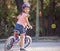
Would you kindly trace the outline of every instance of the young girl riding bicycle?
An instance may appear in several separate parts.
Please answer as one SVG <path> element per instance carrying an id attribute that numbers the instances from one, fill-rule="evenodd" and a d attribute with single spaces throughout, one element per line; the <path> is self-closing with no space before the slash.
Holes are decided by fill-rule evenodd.
<path id="1" fill-rule="evenodd" d="M 14 36 L 17 38 L 20 33 L 20 50 L 26 50 L 24 49 L 24 45 L 25 33 L 25 27 L 28 26 L 31 28 L 32 28 L 32 27 L 29 22 L 28 20 L 30 8 L 30 4 L 28 3 L 24 3 L 22 6 L 22 13 L 17 16 L 18 21 L 16 23 L 14 27 Z"/>

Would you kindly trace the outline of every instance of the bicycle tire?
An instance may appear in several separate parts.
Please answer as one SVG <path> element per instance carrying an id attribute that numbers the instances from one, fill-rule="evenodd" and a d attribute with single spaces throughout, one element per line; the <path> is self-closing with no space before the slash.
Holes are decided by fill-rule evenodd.
<path id="1" fill-rule="evenodd" d="M 25 39 L 26 44 L 25 42 L 24 44 L 24 48 L 28 47 L 32 42 L 32 38 L 31 37 L 27 35 Z M 27 39 L 27 40 L 26 41 L 26 39 Z M 26 42 L 27 41 L 29 42 Z"/>
<path id="2" fill-rule="evenodd" d="M 7 51 L 11 49 L 13 45 L 13 44 L 12 45 L 9 49 L 8 47 L 10 44 L 11 42 L 12 44 L 14 40 L 13 41 L 14 37 L 15 36 L 10 36 L 5 42 L 4 47 L 4 51 Z"/>

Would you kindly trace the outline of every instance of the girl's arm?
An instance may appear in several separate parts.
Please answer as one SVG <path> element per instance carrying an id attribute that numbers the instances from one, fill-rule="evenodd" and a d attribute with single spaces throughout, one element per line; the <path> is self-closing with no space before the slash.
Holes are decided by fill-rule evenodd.
<path id="1" fill-rule="evenodd" d="M 32 25 L 31 27 L 29 20 L 28 22 L 28 17 L 26 17 L 27 24 L 32 30 Z"/>
<path id="2" fill-rule="evenodd" d="M 18 15 L 17 18 L 18 20 L 21 15 Z"/>

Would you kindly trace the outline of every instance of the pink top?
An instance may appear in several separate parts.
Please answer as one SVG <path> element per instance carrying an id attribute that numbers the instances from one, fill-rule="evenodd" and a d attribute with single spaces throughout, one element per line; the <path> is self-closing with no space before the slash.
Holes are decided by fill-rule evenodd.
<path id="1" fill-rule="evenodd" d="M 27 15 L 29 14 L 23 13 L 21 14 L 23 15 L 18 15 L 17 18 L 18 19 L 17 23 L 24 26 L 24 28 L 27 24 Z"/>

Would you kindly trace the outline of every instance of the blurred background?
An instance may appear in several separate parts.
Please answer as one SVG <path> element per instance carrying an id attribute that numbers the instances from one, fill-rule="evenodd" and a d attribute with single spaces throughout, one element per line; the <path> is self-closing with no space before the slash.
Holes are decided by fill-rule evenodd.
<path id="1" fill-rule="evenodd" d="M 27 31 L 27 35 L 28 33 L 32 38 L 36 38 L 39 39 L 41 37 L 45 38 L 46 37 L 50 38 L 48 37 L 52 38 L 53 37 L 57 38 L 55 37 L 60 37 L 60 0 L 0 0 L 0 39 L 4 39 L 14 34 L 11 32 L 13 32 L 13 28 L 17 20 L 16 17 L 18 14 L 19 12 L 20 14 L 22 7 L 21 9 L 21 5 L 25 2 L 29 2 L 31 6 L 30 11 L 30 15 L 29 19 L 30 23 L 33 27 L 33 29 L 32 30 L 28 29 Z"/>

